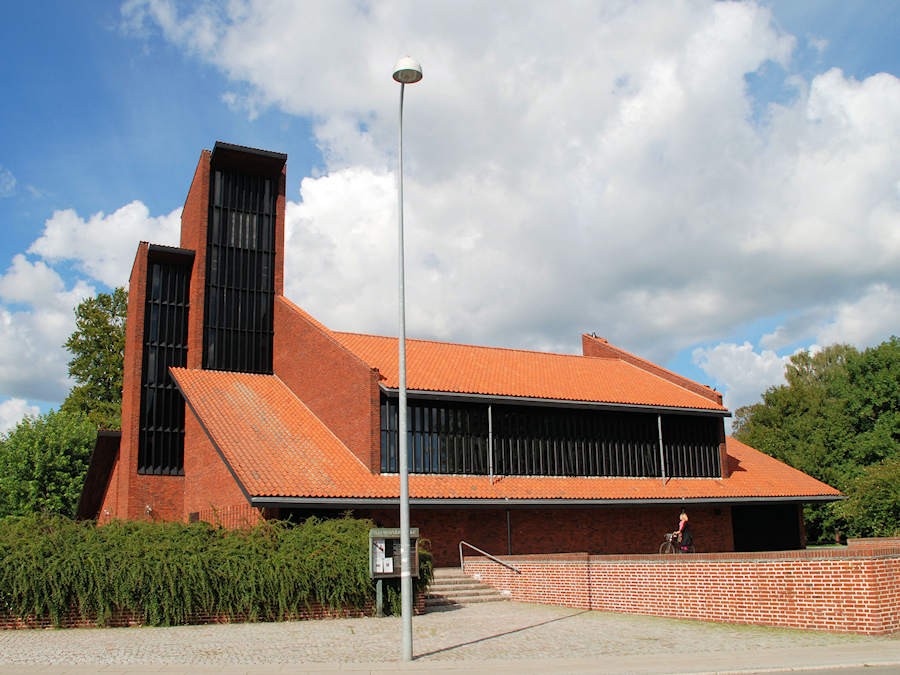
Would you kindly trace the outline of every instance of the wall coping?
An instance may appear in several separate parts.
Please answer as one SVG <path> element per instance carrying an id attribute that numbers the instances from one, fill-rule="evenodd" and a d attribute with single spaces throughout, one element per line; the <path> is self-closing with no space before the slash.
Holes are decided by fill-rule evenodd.
<path id="1" fill-rule="evenodd" d="M 673 563 L 732 562 L 753 562 L 794 561 L 828 559 L 871 559 L 900 557 L 900 539 L 896 543 L 873 540 L 873 545 L 860 545 L 837 548 L 792 550 L 764 552 L 729 552 L 682 554 L 641 554 L 593 555 L 583 552 L 548 554 L 497 556 L 497 558 L 512 564 L 538 564 L 542 563 L 573 564 L 582 564 L 586 562 L 597 564 L 632 563 L 646 564 L 650 563 L 669 564 Z M 465 561 L 483 561 L 488 559 L 482 556 L 464 556 Z"/>

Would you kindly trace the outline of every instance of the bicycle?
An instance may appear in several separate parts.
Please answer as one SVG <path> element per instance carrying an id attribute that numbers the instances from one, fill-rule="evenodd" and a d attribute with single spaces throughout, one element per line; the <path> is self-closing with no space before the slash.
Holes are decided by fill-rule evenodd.
<path id="1" fill-rule="evenodd" d="M 688 546 L 686 551 L 682 551 L 680 543 L 678 540 L 679 531 L 676 531 L 671 533 L 667 533 L 665 536 L 666 541 L 662 543 L 659 549 L 660 554 L 692 553 L 696 553 L 695 545 L 692 543 Z"/>

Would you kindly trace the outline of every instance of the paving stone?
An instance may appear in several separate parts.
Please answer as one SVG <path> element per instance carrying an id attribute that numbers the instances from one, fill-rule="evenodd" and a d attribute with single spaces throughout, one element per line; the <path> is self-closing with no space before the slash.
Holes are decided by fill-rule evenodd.
<path id="1" fill-rule="evenodd" d="M 877 637 L 711 623 L 582 610 L 511 602 L 470 605 L 413 617 L 413 643 L 416 660 L 411 664 L 399 663 L 401 626 L 399 617 L 341 619 L 295 622 L 190 626 L 166 628 L 142 627 L 127 628 L 0 631 L 0 675 L 70 675 L 93 673 L 216 673 L 259 675 L 282 672 L 379 672 L 423 669 L 432 663 L 434 672 L 450 672 L 470 662 L 471 670 L 491 672 L 495 675 L 513 671 L 560 672 L 566 663 L 573 672 L 590 672 L 606 658 L 611 662 L 629 657 L 647 656 L 652 664 L 670 664 L 673 673 L 688 654 L 706 654 L 707 662 L 750 663 L 765 652 L 790 651 L 844 654 L 867 653 L 880 645 L 900 657 L 900 638 L 892 636 Z"/>

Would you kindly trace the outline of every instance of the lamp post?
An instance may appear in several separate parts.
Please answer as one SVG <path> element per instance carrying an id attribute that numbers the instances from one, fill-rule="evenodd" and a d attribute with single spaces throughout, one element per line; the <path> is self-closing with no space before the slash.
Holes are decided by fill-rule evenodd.
<path id="1" fill-rule="evenodd" d="M 409 480 L 408 469 L 407 412 L 406 356 L 404 246 L 403 219 L 403 160 L 402 137 L 403 102 L 405 85 L 422 80 L 421 66 L 413 59 L 407 56 L 400 59 L 394 67 L 393 79 L 400 83 L 398 175 L 398 231 L 399 297 L 399 372 L 398 429 L 400 486 L 401 604 L 402 644 L 402 661 L 413 660 L 412 643 L 412 587 L 410 544 Z"/>

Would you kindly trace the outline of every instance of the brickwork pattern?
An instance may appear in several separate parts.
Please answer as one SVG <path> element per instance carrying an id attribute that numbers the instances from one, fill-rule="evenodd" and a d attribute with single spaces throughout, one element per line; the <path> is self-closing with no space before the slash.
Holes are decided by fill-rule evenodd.
<path id="1" fill-rule="evenodd" d="M 507 513 L 505 509 L 422 509 L 411 507 L 411 526 L 419 528 L 421 538 L 429 539 L 436 567 L 459 566 L 459 541 L 465 541 L 493 555 L 524 554 L 554 554 L 562 552 L 583 551 L 593 555 L 616 554 L 645 554 L 658 550 L 663 534 L 677 529 L 680 508 L 580 508 L 510 509 L 509 516 L 511 539 L 507 535 Z M 692 522 L 696 522 L 692 532 L 699 550 L 730 551 L 734 549 L 730 507 L 694 507 L 690 510 Z M 355 516 L 373 519 L 380 527 L 399 527 L 399 513 L 397 509 L 354 510 Z"/>
<path id="2" fill-rule="evenodd" d="M 246 497 L 189 406 L 186 411 L 185 430 L 185 500 L 184 509 L 186 513 L 241 508 L 251 509 L 257 513 L 259 509 L 252 509 Z"/>
<path id="3" fill-rule="evenodd" d="M 363 608 L 343 607 L 335 609 L 325 606 L 318 602 L 312 602 L 309 607 L 297 613 L 286 614 L 280 621 L 294 621 L 368 617 L 375 616 L 375 602 L 367 602 Z M 248 615 L 241 614 L 205 613 L 195 613 L 188 617 L 184 625 L 197 625 L 247 623 L 252 621 Z M 0 613 L 0 630 L 53 629 L 52 621 L 48 618 L 37 620 L 33 617 L 18 617 Z M 84 616 L 74 607 L 60 619 L 60 628 L 100 628 L 95 616 Z M 137 613 L 126 610 L 115 611 L 104 627 L 130 627 L 146 625 Z M 420 592 L 413 607 L 414 614 L 421 615 L 425 613 L 425 594 Z"/>
<path id="4" fill-rule="evenodd" d="M 599 610 L 721 622 L 879 635 L 900 631 L 900 545 L 874 542 L 867 546 L 834 550 L 808 550 L 765 553 L 722 553 L 685 556 L 589 556 L 585 553 L 562 557 L 510 556 L 500 558 L 520 569 L 521 575 L 484 558 L 466 558 L 466 572 L 503 591 L 509 591 L 514 600 Z"/>
<path id="5" fill-rule="evenodd" d="M 188 368 L 201 368 L 203 349 L 203 321 L 204 317 L 207 231 L 209 204 L 210 166 L 210 151 L 202 150 L 182 213 L 181 222 L 181 248 L 195 251 L 190 290 L 190 310 L 188 332 Z"/>
<path id="6" fill-rule="evenodd" d="M 331 609 L 316 602 L 311 604 L 309 609 L 296 614 L 286 614 L 283 620 L 288 621 L 362 617 L 374 615 L 374 608 L 371 602 L 364 609 L 352 608 Z M 53 627 L 52 621 L 48 618 L 36 620 L 32 617 L 20 618 L 0 614 L 0 630 L 35 629 L 48 629 Z M 189 617 L 185 625 L 244 623 L 251 621 L 247 615 L 229 615 L 218 613 L 199 613 Z M 100 627 L 95 618 L 83 616 L 75 608 L 61 618 L 60 628 L 95 628 Z M 128 611 L 116 611 L 104 627 L 130 627 L 146 625 L 140 616 Z"/>
<path id="7" fill-rule="evenodd" d="M 362 463 L 372 473 L 380 473 L 380 393 L 378 385 L 378 374 L 335 340 L 328 331 L 285 298 L 277 297 L 275 303 L 275 328 L 274 373 L 334 434 Z"/>
<path id="8" fill-rule="evenodd" d="M 252 507 L 249 503 L 218 508 L 206 508 L 192 513 L 190 518 L 231 529 L 244 529 L 253 527 L 265 519 L 263 509 Z"/>

